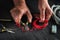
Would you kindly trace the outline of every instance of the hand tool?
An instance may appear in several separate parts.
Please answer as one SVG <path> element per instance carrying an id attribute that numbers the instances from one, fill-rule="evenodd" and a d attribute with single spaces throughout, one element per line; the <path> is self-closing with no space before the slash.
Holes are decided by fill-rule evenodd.
<path id="1" fill-rule="evenodd" d="M 46 28 L 48 24 L 48 20 L 45 20 L 42 25 L 37 24 L 37 21 L 38 23 L 40 19 L 39 18 L 35 18 L 37 19 L 33 21 L 33 27 L 37 29 L 41 29 Z M 41 24 L 41 23 L 40 22 L 40 24 Z"/>
<path id="2" fill-rule="evenodd" d="M 28 26 L 28 22 L 26 22 L 26 24 L 21 21 L 21 23 L 23 26 L 22 31 L 29 31 L 30 30 Z"/>
<path id="3" fill-rule="evenodd" d="M 11 30 L 7 29 L 4 25 L 0 24 L 3 28 L 2 27 L 1 32 L 5 32 L 16 33 Z"/>

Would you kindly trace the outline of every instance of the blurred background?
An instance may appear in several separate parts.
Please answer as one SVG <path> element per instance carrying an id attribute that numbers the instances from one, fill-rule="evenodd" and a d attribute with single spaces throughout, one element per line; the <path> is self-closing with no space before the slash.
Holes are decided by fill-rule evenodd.
<path id="1" fill-rule="evenodd" d="M 7 19 L 11 18 L 10 12 L 9 11 L 14 7 L 13 0 L 0 0 L 0 18 L 9 18 Z M 26 0 L 26 2 L 32 14 L 33 13 L 39 13 L 39 11 L 37 7 L 38 2 L 37 4 L 38 1 L 36 0 Z M 51 7 L 53 4 L 60 4 L 60 0 L 48 0 Z"/>

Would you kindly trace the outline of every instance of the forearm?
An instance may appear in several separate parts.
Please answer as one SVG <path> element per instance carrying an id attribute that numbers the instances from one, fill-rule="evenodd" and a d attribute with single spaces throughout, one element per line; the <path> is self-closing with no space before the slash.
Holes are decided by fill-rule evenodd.
<path id="1" fill-rule="evenodd" d="M 15 6 L 20 6 L 25 4 L 25 0 L 13 0 Z"/>
<path id="2" fill-rule="evenodd" d="M 43 3 L 44 2 L 48 3 L 48 0 L 39 0 L 39 3 Z"/>
<path id="3" fill-rule="evenodd" d="M 48 0 L 38 0 L 38 6 L 39 4 L 42 8 L 43 5 L 48 5 L 49 7 L 48 3 L 49 5 Z"/>
<path id="4" fill-rule="evenodd" d="M 39 0 L 39 2 L 42 1 L 48 2 L 48 0 Z"/>

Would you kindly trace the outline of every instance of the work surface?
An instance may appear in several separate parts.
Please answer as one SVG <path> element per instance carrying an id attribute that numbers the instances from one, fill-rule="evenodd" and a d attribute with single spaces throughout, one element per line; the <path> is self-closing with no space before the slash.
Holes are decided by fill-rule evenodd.
<path id="1" fill-rule="evenodd" d="M 56 34 L 52 34 L 51 31 L 51 25 L 56 23 L 53 22 L 53 24 L 51 19 L 49 23 L 49 24 L 45 29 L 41 30 L 35 30 L 31 32 L 23 32 L 18 28 L 17 27 L 13 22 L 5 22 L 1 23 L 4 24 L 7 28 L 11 28 L 15 29 L 15 31 L 14 29 L 15 33 L 7 33 L 9 32 L 0 33 L 0 40 L 60 40 L 60 31 L 59 33 L 60 28 L 57 24 L 58 28 L 58 32 Z"/>
<path id="2" fill-rule="evenodd" d="M 54 20 L 50 20 L 49 25 L 44 29 L 43 30 L 35 30 L 31 32 L 22 32 L 19 28 L 17 28 L 17 26 L 13 22 L 4 22 L 2 23 L 5 26 L 9 28 L 12 28 L 15 29 L 14 31 L 15 31 L 15 33 L 8 33 L 8 32 L 0 33 L 0 40 L 60 40 L 60 27 L 57 25 L 58 30 L 57 30 L 58 32 L 56 34 L 51 34 L 51 27 L 54 24 L 55 25 L 55 23 Z M 0 18 L 11 18 L 11 16 L 9 16 L 10 14 L 9 12 L 10 12 L 10 9 L 12 9 L 12 6 L 13 6 L 13 1 L 12 0 L 0 0 L 0 4 L 1 6 L 0 6 L 0 9 L 1 11 L 0 11 L 1 15 L 0 15 Z M 33 11 L 34 13 L 39 12 L 35 10 L 36 9 L 36 5 L 35 5 L 37 3 L 33 2 L 33 1 L 35 1 L 35 0 L 32 1 L 32 0 L 27 1 L 29 5 L 28 6 L 30 6 L 29 8 L 34 9 L 34 11 L 32 10 L 31 11 Z M 52 2 L 49 2 L 49 4 L 53 5 L 52 4 L 57 4 L 57 3 L 60 4 L 60 1 L 59 0 L 48 0 Z M 30 1 L 32 2 L 30 3 Z M 30 6 L 30 5 L 32 5 Z M 31 7 L 31 6 L 33 6 Z M 8 13 L 6 14 L 6 13 Z M 11 1 L 12 1 L 12 2 Z M 8 12 L 7 12 L 8 11 Z M 0 23 L 1 23 L 1 22 Z"/>

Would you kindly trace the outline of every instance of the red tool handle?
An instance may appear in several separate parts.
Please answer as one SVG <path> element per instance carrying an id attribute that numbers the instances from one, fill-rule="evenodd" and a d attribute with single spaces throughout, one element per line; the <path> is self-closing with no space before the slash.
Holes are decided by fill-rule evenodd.
<path id="1" fill-rule="evenodd" d="M 37 29 L 42 29 L 46 27 L 47 27 L 48 23 L 48 20 L 45 20 L 43 25 L 39 25 L 38 26 L 37 21 L 41 20 L 38 18 L 34 21 L 33 22 L 33 27 Z"/>

